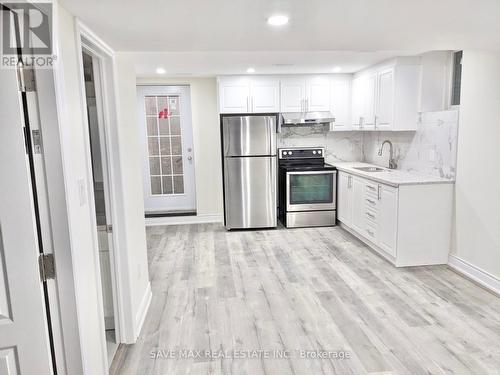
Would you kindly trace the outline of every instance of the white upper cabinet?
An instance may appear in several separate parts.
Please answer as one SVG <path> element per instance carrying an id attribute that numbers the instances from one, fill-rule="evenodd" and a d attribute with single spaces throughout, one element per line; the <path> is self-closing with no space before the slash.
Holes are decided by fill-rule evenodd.
<path id="1" fill-rule="evenodd" d="M 377 78 L 376 74 L 372 74 L 367 75 L 364 82 L 364 94 L 365 96 L 364 101 L 364 105 L 362 115 L 362 129 L 367 130 L 371 130 L 375 129 L 375 106 L 376 100 Z"/>
<path id="2" fill-rule="evenodd" d="M 250 82 L 247 78 L 237 77 L 224 77 L 219 79 L 219 107 L 220 113 L 247 113 L 250 109 Z"/>
<path id="3" fill-rule="evenodd" d="M 330 102 L 330 79 L 327 77 L 320 76 L 316 77 L 306 78 L 306 98 L 305 96 L 306 104 L 306 111 L 329 111 L 331 103 Z"/>
<path id="4" fill-rule="evenodd" d="M 287 77 L 281 79 L 281 112 L 297 112 L 320 111 L 329 111 L 331 105 L 330 94 L 331 96 L 330 79 L 328 76 L 300 76 L 296 77 Z"/>
<path id="5" fill-rule="evenodd" d="M 363 117 L 365 93 L 365 82 L 366 80 L 364 76 L 359 76 L 354 78 L 352 82 L 351 105 L 351 122 L 353 130 L 360 130 L 362 125 Z"/>
<path id="6" fill-rule="evenodd" d="M 219 109 L 220 113 L 264 113 L 279 112 L 279 80 L 270 78 L 266 78 L 230 77 L 221 77 L 219 80 Z"/>
<path id="7" fill-rule="evenodd" d="M 418 118 L 418 104 L 420 92 L 421 67 L 417 58 L 398 58 L 389 62 L 356 74 L 353 81 L 351 116 L 353 128 L 363 130 L 383 130 L 387 131 L 416 130 Z"/>
<path id="8" fill-rule="evenodd" d="M 305 112 L 306 83 L 304 78 L 300 77 L 301 78 L 281 78 L 281 112 Z"/>
<path id="9" fill-rule="evenodd" d="M 389 68 L 378 73 L 377 78 L 377 86 L 378 90 L 376 110 L 376 127 L 380 130 L 389 130 L 392 128 L 394 107 L 394 68 Z"/>
<path id="10" fill-rule="evenodd" d="M 250 89 L 250 104 L 251 112 L 256 113 L 272 113 L 280 111 L 280 83 L 278 79 L 268 78 L 256 78 L 251 80 Z"/>
<path id="11" fill-rule="evenodd" d="M 264 113 L 287 112 L 331 111 L 336 120 L 331 125 L 330 130 L 337 131 L 351 130 L 351 89 L 352 75 L 346 74 L 337 74 L 335 75 L 258 76 L 226 76 L 218 77 L 219 107 L 219 113 Z"/>
<path id="12" fill-rule="evenodd" d="M 330 100 L 331 98 L 330 110 L 335 118 L 332 131 L 344 131 L 351 130 L 350 115 L 350 98 L 351 80 L 350 76 L 343 76 L 338 78 L 336 77 L 332 78 L 330 89 Z"/>

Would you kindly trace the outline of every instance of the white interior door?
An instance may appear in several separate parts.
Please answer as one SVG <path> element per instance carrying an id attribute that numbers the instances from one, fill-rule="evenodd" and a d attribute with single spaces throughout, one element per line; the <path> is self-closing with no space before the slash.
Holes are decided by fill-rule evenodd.
<path id="1" fill-rule="evenodd" d="M 25 148 L 19 95 L 15 70 L 0 69 L 0 111 L 2 118 L 0 129 L 0 190 L 0 375 L 25 374 L 52 374 L 52 368 L 43 291 L 38 266 L 38 246 L 28 161 Z"/>
<path id="2" fill-rule="evenodd" d="M 146 213 L 160 213 L 193 212 L 196 208 L 194 158 L 191 116 L 190 91 L 188 86 L 138 86 L 138 106 L 140 133 L 143 139 L 144 159 L 143 177 L 144 191 L 144 201 Z"/>

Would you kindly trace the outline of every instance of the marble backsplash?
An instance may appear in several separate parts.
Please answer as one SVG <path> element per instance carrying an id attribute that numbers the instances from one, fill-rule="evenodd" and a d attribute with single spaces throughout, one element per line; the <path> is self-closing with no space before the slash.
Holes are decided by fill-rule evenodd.
<path id="1" fill-rule="evenodd" d="M 365 132 L 363 138 L 363 161 L 383 166 L 388 166 L 389 154 L 389 145 L 384 146 L 383 155 L 379 157 L 378 152 L 383 141 L 387 139 L 393 143 L 395 158 L 398 164 L 398 169 L 403 171 L 412 172 L 450 179 L 455 179 L 458 129 L 458 110 L 430 112 L 422 113 L 417 132 Z"/>
<path id="2" fill-rule="evenodd" d="M 325 126 L 320 125 L 309 127 L 283 127 L 278 139 L 278 147 L 305 147 L 324 146 L 326 151 L 326 161 L 330 163 L 342 161 L 362 161 L 387 167 L 389 156 L 389 147 L 385 145 L 382 157 L 378 156 L 378 151 L 383 141 L 387 139 L 393 143 L 395 159 L 397 160 L 399 170 L 445 178 L 454 179 L 456 167 L 456 154 L 458 126 L 458 110 L 427 112 L 422 114 L 417 132 L 329 132 Z"/>
<path id="3" fill-rule="evenodd" d="M 325 160 L 330 163 L 342 161 L 357 161 L 362 160 L 363 154 L 363 134 L 360 132 L 332 132 L 328 131 L 329 128 L 323 125 L 317 125 L 308 127 L 282 127 L 282 131 L 278 137 L 278 148 L 291 147 L 325 147 Z"/>

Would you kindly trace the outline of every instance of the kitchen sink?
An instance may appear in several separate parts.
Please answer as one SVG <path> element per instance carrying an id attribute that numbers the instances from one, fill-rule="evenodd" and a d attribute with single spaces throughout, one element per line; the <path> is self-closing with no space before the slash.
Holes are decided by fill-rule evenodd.
<path id="1" fill-rule="evenodd" d="M 364 172 L 380 172 L 385 171 L 389 172 L 391 170 L 384 169 L 386 168 L 372 167 L 355 167 L 353 168 Z"/>

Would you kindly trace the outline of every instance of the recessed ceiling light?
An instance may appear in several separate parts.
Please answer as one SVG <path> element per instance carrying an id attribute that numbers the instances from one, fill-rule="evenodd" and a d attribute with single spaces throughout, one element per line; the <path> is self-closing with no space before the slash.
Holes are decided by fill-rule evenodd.
<path id="1" fill-rule="evenodd" d="M 249 67 L 246 71 L 248 73 L 255 73 L 255 69 L 253 67 Z"/>
<path id="2" fill-rule="evenodd" d="M 343 69 L 339 66 L 334 67 L 332 70 L 334 73 L 337 73 L 341 71 Z"/>
<path id="3" fill-rule="evenodd" d="M 288 23 L 289 19 L 287 16 L 281 15 L 276 15 L 268 18 L 267 22 L 269 25 L 276 26 L 280 26 L 284 25 Z"/>
<path id="4" fill-rule="evenodd" d="M 165 74 L 166 72 L 166 70 L 164 68 L 160 67 L 159 66 L 156 70 L 156 73 L 159 74 Z"/>

